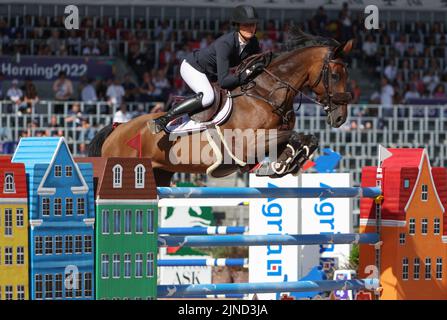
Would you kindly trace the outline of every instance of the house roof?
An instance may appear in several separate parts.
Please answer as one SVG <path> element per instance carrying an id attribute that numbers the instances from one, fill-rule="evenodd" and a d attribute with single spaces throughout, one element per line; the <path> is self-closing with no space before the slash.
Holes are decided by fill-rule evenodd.
<path id="1" fill-rule="evenodd" d="M 52 160 L 57 149 L 60 143 L 62 143 L 63 139 L 62 137 L 29 137 L 20 139 L 19 143 L 14 154 L 12 158 L 12 162 L 21 162 L 25 164 L 25 169 L 28 170 L 33 168 L 35 164 L 49 164 Z"/>
<path id="2" fill-rule="evenodd" d="M 38 193 L 47 193 L 51 194 L 55 192 L 55 188 L 48 188 L 44 187 L 45 182 L 50 173 L 52 166 L 61 147 L 65 146 L 70 159 L 75 171 L 78 175 L 81 182 L 82 186 L 78 187 L 72 187 L 73 191 L 84 193 L 88 192 L 88 186 L 78 166 L 74 160 L 66 142 L 63 137 L 27 137 L 20 140 L 12 159 L 12 162 L 19 163 L 19 162 L 24 163 L 26 172 L 32 174 L 36 165 L 48 164 L 48 165 L 45 173 L 39 184 Z"/>
<path id="3" fill-rule="evenodd" d="M 385 197 L 382 208 L 382 220 L 399 221 L 405 220 L 405 214 L 411 202 L 417 191 L 417 187 L 422 171 L 424 165 L 426 165 L 434 191 L 435 197 L 442 211 L 445 212 L 445 205 L 446 201 L 441 201 L 440 195 L 445 195 L 445 185 L 447 178 L 441 176 L 446 174 L 446 171 L 441 168 L 431 168 L 430 162 L 425 149 L 419 148 L 389 148 L 388 150 L 392 155 L 383 161 L 382 166 L 383 171 L 382 192 Z M 362 169 L 362 186 L 376 186 L 377 167 L 367 167 Z M 373 202 L 362 198 L 361 203 L 361 218 L 375 218 Z M 403 179 L 408 180 L 410 188 L 403 188 Z M 440 177 L 433 177 L 436 173 Z"/>
<path id="4" fill-rule="evenodd" d="M 27 198 L 27 188 L 25 168 L 23 163 L 11 163 L 11 158 L 8 156 L 0 156 L 0 198 Z M 11 193 L 4 193 L 5 181 L 5 173 L 13 173 L 14 177 L 15 192 Z"/>
<path id="5" fill-rule="evenodd" d="M 150 158 L 117 158 L 108 158 L 104 170 L 101 175 L 99 181 L 97 194 L 97 198 L 103 200 L 153 200 L 157 200 L 157 191 Z M 135 188 L 135 167 L 140 164 L 144 166 L 145 170 L 144 188 Z M 121 166 L 123 170 L 122 181 L 122 188 L 113 188 L 113 168 L 117 165 Z"/>
<path id="6" fill-rule="evenodd" d="M 421 163 L 421 159 L 424 153 L 424 148 L 389 148 L 387 149 L 392 155 L 392 156 L 384 160 L 382 164 L 382 168 L 391 167 L 395 168 L 410 167 L 416 167 L 418 168 Z"/>

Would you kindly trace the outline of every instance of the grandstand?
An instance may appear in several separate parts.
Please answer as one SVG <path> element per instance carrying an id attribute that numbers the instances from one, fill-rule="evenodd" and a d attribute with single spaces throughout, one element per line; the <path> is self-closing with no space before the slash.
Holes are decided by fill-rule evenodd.
<path id="1" fill-rule="evenodd" d="M 167 109 L 176 96 L 189 93 L 178 72 L 180 60 L 191 50 L 208 45 L 212 40 L 230 28 L 228 7 L 214 8 L 199 6 L 176 7 L 172 6 L 95 5 L 85 4 L 79 6 L 81 17 L 80 30 L 66 30 L 63 23 L 64 4 L 27 4 L 13 3 L 0 6 L 0 153 L 11 154 L 20 136 L 65 136 L 75 156 L 85 154 L 86 146 L 99 129 L 117 119 L 123 121 L 144 113 Z M 330 129 L 317 106 L 305 102 L 296 112 L 296 128 L 307 133 L 313 133 L 320 137 L 321 148 L 329 147 L 343 155 L 340 170 L 354 172 L 354 183 L 360 184 L 360 168 L 376 163 L 378 144 L 389 146 L 426 147 L 434 166 L 446 166 L 447 95 L 446 11 L 396 10 L 381 10 L 380 30 L 364 30 L 362 10 L 356 9 L 342 9 L 341 4 L 338 8 L 316 9 L 258 8 L 262 21 L 259 26 L 258 38 L 264 50 L 278 50 L 286 39 L 289 26 L 297 23 L 307 32 L 332 36 L 341 41 L 354 37 L 356 42 L 350 65 L 351 89 L 355 95 L 347 123 L 339 130 Z M 37 69 L 14 73 L 19 66 L 32 66 L 34 60 L 47 67 L 41 75 Z M 82 64 L 88 60 L 97 72 L 90 74 L 83 73 Z M 59 71 L 65 71 L 66 77 Z"/>

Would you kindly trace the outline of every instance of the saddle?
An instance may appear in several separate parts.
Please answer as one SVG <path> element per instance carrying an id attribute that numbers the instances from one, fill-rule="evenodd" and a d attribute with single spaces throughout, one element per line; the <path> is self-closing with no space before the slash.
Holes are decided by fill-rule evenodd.
<path id="1" fill-rule="evenodd" d="M 228 97 L 228 90 L 222 88 L 216 83 L 212 83 L 215 98 L 213 104 L 204 110 L 191 116 L 191 119 L 197 122 L 206 122 L 211 120 L 222 108 L 225 104 Z M 255 63 L 262 62 L 265 68 L 271 63 L 273 53 L 270 51 L 262 53 L 256 54 L 249 57 L 242 61 L 238 66 L 235 71 L 235 73 L 239 73 L 255 64 Z M 187 98 L 185 97 L 176 97 L 176 101 L 177 103 Z"/>

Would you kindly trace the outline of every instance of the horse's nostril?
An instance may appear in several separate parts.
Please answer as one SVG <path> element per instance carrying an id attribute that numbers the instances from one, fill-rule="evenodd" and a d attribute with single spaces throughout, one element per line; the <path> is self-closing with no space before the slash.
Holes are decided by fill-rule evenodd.
<path id="1" fill-rule="evenodd" d="M 343 117 L 341 116 L 339 116 L 336 120 L 337 123 L 339 123 L 343 121 Z"/>

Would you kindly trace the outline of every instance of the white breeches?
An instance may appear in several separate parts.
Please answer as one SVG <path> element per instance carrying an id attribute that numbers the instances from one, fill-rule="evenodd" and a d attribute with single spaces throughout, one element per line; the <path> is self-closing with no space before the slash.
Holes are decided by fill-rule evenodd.
<path id="1" fill-rule="evenodd" d="M 214 99 L 214 92 L 212 87 L 206 75 L 193 67 L 184 59 L 180 67 L 180 72 L 181 76 L 188 86 L 196 93 L 203 92 L 202 104 L 204 107 L 208 107 L 213 103 Z"/>

